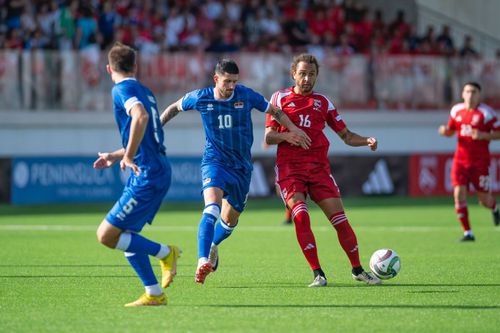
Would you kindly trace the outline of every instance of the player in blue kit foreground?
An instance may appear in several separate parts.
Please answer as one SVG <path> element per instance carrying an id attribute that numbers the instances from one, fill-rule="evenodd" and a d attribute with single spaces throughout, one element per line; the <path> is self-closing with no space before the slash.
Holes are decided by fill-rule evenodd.
<path id="1" fill-rule="evenodd" d="M 152 92 L 135 79 L 136 66 L 136 53 L 132 48 L 117 42 L 109 51 L 107 70 L 115 84 L 112 90 L 115 117 L 122 139 L 123 148 L 109 153 L 98 153 L 99 157 L 94 163 L 94 168 L 98 169 L 111 167 L 118 160 L 122 171 L 129 167 L 132 171 L 121 196 L 99 226 L 97 232 L 98 241 L 109 248 L 121 250 L 145 286 L 145 293 L 137 300 L 124 306 L 140 306 L 163 305 L 167 304 L 167 298 L 157 281 L 148 256 L 154 256 L 159 259 L 162 273 L 162 288 L 168 287 L 176 274 L 177 259 L 180 251 L 178 247 L 156 243 L 139 234 L 146 223 L 151 224 L 171 183 L 171 167 L 165 153 L 165 147 L 163 143 L 163 133 L 157 109 L 156 100 Z"/>
<path id="2" fill-rule="evenodd" d="M 215 86 L 189 92 L 176 102 L 167 107 L 160 117 L 163 126 L 181 111 L 197 110 L 201 116 L 206 138 L 205 147 L 201 165 L 202 181 L 202 188 L 205 205 L 198 229 L 198 262 L 195 278 L 196 283 L 204 283 L 206 276 L 217 269 L 219 261 L 218 252 L 218 245 L 232 233 L 245 206 L 253 167 L 251 160 L 251 148 L 253 141 L 253 130 L 251 112 L 253 108 L 270 114 L 279 122 L 291 131 L 287 141 L 307 149 L 311 140 L 304 132 L 294 125 L 282 111 L 271 104 L 261 95 L 242 85 L 238 85 L 239 71 L 237 64 L 233 60 L 223 59 L 217 63 L 214 76 Z"/>

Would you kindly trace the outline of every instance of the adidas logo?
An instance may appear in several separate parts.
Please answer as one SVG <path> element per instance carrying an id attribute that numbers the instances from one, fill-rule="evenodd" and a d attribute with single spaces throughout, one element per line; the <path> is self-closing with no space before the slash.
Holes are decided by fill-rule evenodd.
<path id="1" fill-rule="evenodd" d="M 296 107 L 296 105 L 292 102 L 288 104 L 288 107 Z"/>
<path id="2" fill-rule="evenodd" d="M 369 174 L 368 179 L 362 186 L 362 190 L 363 194 L 369 195 L 378 194 L 392 194 L 394 191 L 394 186 L 390 174 L 389 169 L 385 160 L 381 159 L 376 163 L 373 171 Z"/>
<path id="3" fill-rule="evenodd" d="M 308 245 L 303 249 L 304 251 L 314 249 L 315 247 L 312 243 L 308 243 Z"/>

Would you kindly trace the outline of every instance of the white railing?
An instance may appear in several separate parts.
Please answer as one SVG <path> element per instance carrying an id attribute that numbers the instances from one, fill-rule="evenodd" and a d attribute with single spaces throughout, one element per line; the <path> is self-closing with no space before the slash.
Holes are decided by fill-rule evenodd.
<path id="1" fill-rule="evenodd" d="M 342 109 L 387 110 L 430 109 L 445 109 L 460 99 L 461 86 L 465 81 L 474 80 L 483 84 L 483 99 L 494 107 L 500 107 L 500 61 L 495 59 L 465 59 L 422 56 L 384 56 L 370 57 L 359 55 L 348 57 L 338 57 L 326 51 L 322 60 L 316 90 L 328 96 Z M 19 53 L 14 51 L 0 51 L 0 111 L 25 110 L 102 111 L 111 109 L 110 91 L 112 83 L 105 69 L 107 54 L 98 52 L 63 52 L 39 51 Z M 173 53 L 139 58 L 139 79 L 154 91 L 161 105 L 167 105 L 191 90 L 213 84 L 212 74 L 216 59 L 215 55 L 201 53 Z M 275 91 L 292 85 L 289 70 L 291 57 L 279 54 L 240 53 L 232 56 L 240 65 L 240 82 L 269 97 Z"/>

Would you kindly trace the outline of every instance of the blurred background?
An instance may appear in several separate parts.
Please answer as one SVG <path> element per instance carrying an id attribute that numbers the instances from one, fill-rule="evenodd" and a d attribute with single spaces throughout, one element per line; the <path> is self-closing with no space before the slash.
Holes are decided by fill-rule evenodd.
<path id="1" fill-rule="evenodd" d="M 353 132 L 379 138 L 378 152 L 345 146 L 329 129 L 331 168 L 344 196 L 435 196 L 452 195 L 449 174 L 456 138 L 442 138 L 437 133 L 437 126 L 447 122 L 451 106 L 459 101 L 463 82 L 474 80 L 482 84 L 482 100 L 494 108 L 500 107 L 500 20 L 500 0 L 430 0 L 180 0 L 92 0 L 53 1 L 0 0 L 0 203 L 19 204 L 113 201 L 121 191 L 126 175 L 116 169 L 93 171 L 92 164 L 97 152 L 119 149 L 120 137 L 114 122 L 110 92 L 112 83 L 105 69 L 107 51 L 114 41 L 120 41 L 139 49 L 139 79 L 153 90 L 162 109 L 191 90 L 211 85 L 215 62 L 222 56 L 234 58 L 240 66 L 240 82 L 270 98 L 273 92 L 293 85 L 288 70 L 293 56 L 303 52 L 313 53 L 320 60 L 320 73 L 315 89 L 332 100 Z M 165 127 L 167 150 L 173 164 L 174 180 L 166 200 L 177 201 L 200 200 L 199 164 L 204 143 L 203 129 L 197 112 L 182 113 Z M 257 197 L 274 197 L 274 149 L 262 146 L 265 116 L 254 112 L 254 172 L 250 196 Z M 492 141 L 492 191 L 500 192 L 500 144 Z"/>

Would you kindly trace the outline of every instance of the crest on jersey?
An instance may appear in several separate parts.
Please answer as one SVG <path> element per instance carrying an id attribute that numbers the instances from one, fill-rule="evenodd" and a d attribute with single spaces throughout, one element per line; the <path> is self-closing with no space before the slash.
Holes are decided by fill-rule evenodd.
<path id="1" fill-rule="evenodd" d="M 472 118 L 471 124 L 474 125 L 478 125 L 480 121 L 480 115 L 476 114 L 474 114 Z"/>
<path id="2" fill-rule="evenodd" d="M 237 109 L 242 109 L 244 106 L 244 102 L 239 101 L 234 103 L 234 108 Z"/>
<path id="3" fill-rule="evenodd" d="M 147 97 L 150 102 L 154 104 L 156 104 L 156 101 L 154 97 L 150 95 L 147 96 Z"/>
<path id="4" fill-rule="evenodd" d="M 320 111 L 321 105 L 321 101 L 319 100 L 314 99 L 314 103 L 313 107 L 315 111 Z"/>

